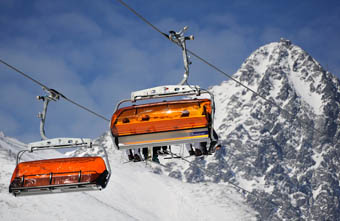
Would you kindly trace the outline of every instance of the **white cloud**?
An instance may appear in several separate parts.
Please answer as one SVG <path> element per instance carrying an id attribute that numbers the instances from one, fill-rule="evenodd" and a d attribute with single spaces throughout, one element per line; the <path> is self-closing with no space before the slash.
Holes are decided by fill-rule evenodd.
<path id="1" fill-rule="evenodd" d="M 100 27 L 93 20 L 86 17 L 80 14 L 76 13 L 65 13 L 52 17 L 48 17 L 46 21 L 45 20 L 45 25 L 47 25 L 50 27 L 45 27 L 55 32 L 52 34 L 56 34 L 57 32 L 61 32 L 60 34 L 64 35 L 66 31 L 67 35 L 75 36 L 73 37 L 76 39 L 78 35 L 78 38 L 83 38 L 85 34 L 88 38 L 97 38 L 101 36 L 102 31 Z"/>

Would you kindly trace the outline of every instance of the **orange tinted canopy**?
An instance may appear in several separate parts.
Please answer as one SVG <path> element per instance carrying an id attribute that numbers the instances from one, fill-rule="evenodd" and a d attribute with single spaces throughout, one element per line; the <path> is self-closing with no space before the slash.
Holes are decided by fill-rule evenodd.
<path id="1" fill-rule="evenodd" d="M 69 184 L 84 183 L 97 183 L 98 179 L 100 179 L 101 175 L 106 173 L 106 166 L 104 160 L 100 157 L 77 157 L 75 158 L 64 158 L 43 160 L 24 162 L 18 164 L 13 174 L 11 179 L 10 190 L 11 192 L 11 188 L 24 187 L 33 187 L 55 185 Z"/>
<path id="2" fill-rule="evenodd" d="M 211 105 L 211 101 L 208 99 L 194 99 L 190 100 L 181 100 L 135 105 L 118 109 L 112 116 L 111 125 L 111 131 L 114 136 L 122 136 L 140 134 L 169 131 L 207 127 L 210 125 Z"/>

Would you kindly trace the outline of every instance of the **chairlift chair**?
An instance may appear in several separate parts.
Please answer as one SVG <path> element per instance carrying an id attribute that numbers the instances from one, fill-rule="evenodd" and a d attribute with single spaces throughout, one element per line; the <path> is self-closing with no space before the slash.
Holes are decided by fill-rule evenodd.
<path id="1" fill-rule="evenodd" d="M 81 138 L 57 138 L 49 139 L 45 136 L 44 125 L 48 103 L 51 99 L 55 101 L 59 99 L 59 95 L 56 91 L 49 89 L 49 96 L 39 96 L 38 99 L 44 100 L 44 107 L 43 112 L 38 115 L 41 119 L 40 130 L 42 141 L 35 142 L 28 144 L 28 149 L 20 151 L 17 155 L 16 166 L 11 179 L 9 188 L 9 192 L 16 196 L 20 196 L 44 194 L 82 191 L 99 190 L 105 188 L 111 175 L 111 171 L 106 150 L 100 146 L 103 150 L 105 156 L 105 160 L 101 157 L 97 156 L 93 157 L 79 157 L 63 158 L 39 160 L 34 161 L 20 162 L 23 154 L 42 150 L 46 150 L 66 148 L 92 148 L 94 145 L 91 139 Z"/>
<path id="2" fill-rule="evenodd" d="M 203 90 L 198 86 L 188 85 L 187 80 L 189 73 L 189 68 L 190 62 L 187 54 L 185 40 L 193 40 L 193 36 L 188 37 L 184 37 L 184 32 L 188 29 L 185 27 L 179 32 L 170 31 L 169 39 L 181 46 L 183 54 L 184 66 L 185 70 L 184 77 L 178 85 L 165 85 L 133 92 L 130 99 L 123 100 L 117 104 L 115 111 L 112 117 L 110 126 L 113 142 L 117 149 L 133 149 L 137 148 L 161 146 L 184 143 L 205 142 L 209 143 L 215 139 L 213 135 L 214 103 L 213 96 L 210 92 Z M 134 103 L 138 101 L 144 100 L 174 97 L 176 96 L 191 96 L 190 99 L 175 100 L 135 105 L 120 108 L 120 105 L 126 102 Z M 198 99 L 197 97 L 204 93 L 210 94 L 210 99 Z"/>
<path id="3" fill-rule="evenodd" d="M 167 101 L 152 103 L 124 107 L 117 110 L 114 114 L 111 121 L 111 130 L 112 134 L 115 138 L 115 143 L 119 149 L 130 149 L 148 146 L 162 146 L 174 144 L 198 142 L 207 142 L 209 139 L 209 133 L 211 126 L 211 101 L 208 99 L 192 99 L 188 100 L 183 100 Z"/>

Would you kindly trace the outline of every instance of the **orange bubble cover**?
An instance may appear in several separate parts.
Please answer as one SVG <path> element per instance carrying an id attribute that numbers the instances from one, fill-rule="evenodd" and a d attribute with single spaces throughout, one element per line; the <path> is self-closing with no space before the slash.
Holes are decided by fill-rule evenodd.
<path id="1" fill-rule="evenodd" d="M 193 128 L 207 127 L 210 123 L 211 107 L 211 101 L 208 99 L 193 99 L 191 100 L 180 100 L 136 105 L 120 108 L 113 114 L 111 122 L 111 131 L 114 136 L 120 136 L 149 133 L 169 131 Z"/>

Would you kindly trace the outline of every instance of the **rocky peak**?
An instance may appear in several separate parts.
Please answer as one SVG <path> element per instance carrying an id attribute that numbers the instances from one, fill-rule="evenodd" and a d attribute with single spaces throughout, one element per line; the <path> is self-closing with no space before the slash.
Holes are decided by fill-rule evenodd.
<path id="1" fill-rule="evenodd" d="M 314 114 L 318 115 L 322 114 L 325 98 L 335 96 L 334 91 L 334 82 L 339 82 L 336 78 L 324 70 L 319 63 L 301 48 L 291 43 L 291 41 L 282 38 L 279 42 L 271 43 L 259 48 L 248 57 L 234 76 L 236 78 L 246 85 L 255 90 L 260 94 L 271 98 L 282 106 L 287 99 L 296 97 L 300 99 L 304 107 L 311 110 Z"/>
<path id="2" fill-rule="evenodd" d="M 290 113 L 286 113 L 279 108 L 267 102 L 233 81 L 227 81 L 212 88 L 216 101 L 216 127 L 226 149 L 222 156 L 218 157 L 219 164 L 223 164 L 225 168 L 229 168 L 231 174 L 235 174 L 232 178 L 241 186 L 262 196 L 262 199 L 248 198 L 260 214 L 262 219 L 278 220 L 287 219 L 303 219 L 324 220 L 327 216 L 331 221 L 335 217 L 340 217 L 340 190 L 338 173 L 340 175 L 340 146 L 338 142 L 340 135 L 340 88 L 339 79 L 323 69 L 319 63 L 306 52 L 286 39 L 282 39 L 278 42 L 271 43 L 259 48 L 248 57 L 233 77 L 237 79 L 261 95 L 271 100 Z M 275 210 L 272 205 L 265 206 L 269 200 L 279 202 L 280 210 Z M 321 206 L 322 202 L 329 202 L 327 206 Z"/>

